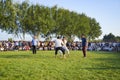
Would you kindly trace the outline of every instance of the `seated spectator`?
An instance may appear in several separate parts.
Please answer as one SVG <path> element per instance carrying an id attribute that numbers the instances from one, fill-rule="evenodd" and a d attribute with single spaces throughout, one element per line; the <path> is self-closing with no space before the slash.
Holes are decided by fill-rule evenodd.
<path id="1" fill-rule="evenodd" d="M 4 47 L 2 46 L 0 46 L 0 51 L 4 51 Z"/>
<path id="2" fill-rule="evenodd" d="M 26 51 L 30 50 L 30 47 L 26 45 L 23 47 L 23 50 L 27 50 Z"/>

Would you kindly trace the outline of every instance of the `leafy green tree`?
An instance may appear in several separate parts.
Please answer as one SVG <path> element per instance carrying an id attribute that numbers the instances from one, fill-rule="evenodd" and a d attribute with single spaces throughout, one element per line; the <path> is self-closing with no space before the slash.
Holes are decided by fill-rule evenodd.
<path id="1" fill-rule="evenodd" d="M 27 28 L 27 33 L 31 35 L 35 35 L 37 31 L 35 30 L 39 30 L 36 26 L 35 21 L 36 23 L 35 14 L 35 8 L 34 10 L 35 6 L 33 5 L 32 5 L 28 8 L 27 13 L 27 15 L 26 15 L 24 20 L 25 24 L 25 25 Z"/>
<path id="2" fill-rule="evenodd" d="M 108 33 L 110 34 L 104 36 L 103 39 L 103 41 L 107 42 L 111 42 L 115 41 L 115 37 L 112 33 Z"/>
<path id="3" fill-rule="evenodd" d="M 116 36 L 115 39 L 116 42 L 120 42 L 120 36 Z"/>
<path id="4" fill-rule="evenodd" d="M 73 11 L 70 11 L 66 9 L 62 8 L 58 8 L 56 5 L 50 8 L 45 6 L 36 4 L 37 5 L 31 5 L 27 2 L 25 1 L 20 4 L 16 3 L 14 3 L 13 5 L 12 0 L 0 0 L 0 20 L 0 29 L 9 33 L 16 34 L 14 35 L 20 36 L 19 33 L 21 33 L 23 34 L 23 38 L 25 39 L 25 35 L 26 33 L 32 35 L 32 36 L 35 35 L 39 36 L 40 35 L 44 35 L 50 38 L 51 34 L 57 35 L 66 36 L 70 39 L 76 36 L 80 37 L 81 34 L 85 34 L 90 39 L 95 39 L 95 38 L 100 36 L 102 32 L 99 23 L 93 18 L 91 18 L 85 15 L 84 13 L 80 14 L 77 13 Z"/>
<path id="5" fill-rule="evenodd" d="M 2 31 L 7 31 L 5 32 L 15 34 L 15 31 L 13 31 L 17 28 L 16 21 L 16 11 L 12 2 L 12 0 L 0 0 L 0 6 L 1 4 L 0 9 L 0 29 L 2 29 Z"/>
<path id="6" fill-rule="evenodd" d="M 28 28 L 27 32 L 32 35 L 36 35 L 39 36 L 41 34 L 48 35 L 52 28 L 54 24 L 54 23 L 50 15 L 51 15 L 50 12 L 50 8 L 48 7 L 36 5 L 31 5 L 33 6 L 30 6 L 27 12 L 27 15 L 25 19 L 24 20 L 26 24 L 29 28 Z"/>
<path id="7" fill-rule="evenodd" d="M 101 28 L 99 24 L 94 18 L 90 18 L 89 24 L 90 26 L 90 30 L 88 34 L 89 40 L 92 39 L 94 39 L 98 37 L 102 34 Z"/>
<path id="8" fill-rule="evenodd" d="M 82 13 L 83 14 L 78 14 L 77 26 L 75 30 L 75 34 L 79 37 L 83 34 L 87 36 L 90 30 L 89 20 L 87 16 L 86 15 Z"/>
<path id="9" fill-rule="evenodd" d="M 14 6 L 16 10 L 16 22 L 17 26 L 14 30 L 16 36 L 21 38 L 22 40 L 22 38 L 25 39 L 25 35 L 27 31 L 27 26 L 25 25 L 26 23 L 24 21 L 25 17 L 27 14 L 27 10 L 29 6 L 28 2 L 25 1 L 20 4 L 16 3 L 15 5 L 14 3 Z M 21 35 L 22 33 L 22 37 Z"/>
<path id="10" fill-rule="evenodd" d="M 76 22 L 77 22 L 75 18 L 77 18 L 75 13 L 71 14 L 73 13 L 68 10 L 62 9 L 60 9 L 61 13 L 61 16 L 58 17 L 59 21 L 58 20 L 59 25 L 59 29 L 58 27 L 60 35 L 67 36 L 68 37 L 71 42 L 72 40 L 72 39 L 75 35 L 75 30 L 77 27 Z M 59 15 L 60 15 L 60 14 L 59 13 Z M 74 17 L 73 18 L 73 16 L 74 16 Z"/>
<path id="11" fill-rule="evenodd" d="M 50 34 L 55 34 L 56 35 L 59 30 L 58 29 L 58 8 L 56 4 L 55 6 L 51 7 L 50 10 L 50 16 L 53 22 L 53 24 L 52 28 L 50 32 Z"/>

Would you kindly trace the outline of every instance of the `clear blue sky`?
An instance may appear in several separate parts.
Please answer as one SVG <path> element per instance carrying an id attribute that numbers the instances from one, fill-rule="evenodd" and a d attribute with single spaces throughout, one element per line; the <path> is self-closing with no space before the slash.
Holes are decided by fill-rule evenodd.
<path id="1" fill-rule="evenodd" d="M 88 16 L 94 18 L 99 22 L 102 29 L 102 33 L 103 32 L 100 38 L 101 38 L 106 34 L 112 33 L 116 36 L 120 36 L 120 0 L 28 0 L 30 3 L 37 4 L 35 3 L 40 4 L 51 7 L 51 6 L 58 5 L 56 6 L 71 10 L 72 11 L 74 11 L 78 13 L 84 13 Z M 0 40 L 6 40 L 10 37 L 12 36 L 5 33 L 6 32 L 2 33 L 0 30 Z M 19 2 L 25 1 L 23 0 L 13 0 Z M 26 36 L 27 41 L 28 40 L 32 38 L 28 38 L 31 37 L 29 36 L 30 37 Z"/>

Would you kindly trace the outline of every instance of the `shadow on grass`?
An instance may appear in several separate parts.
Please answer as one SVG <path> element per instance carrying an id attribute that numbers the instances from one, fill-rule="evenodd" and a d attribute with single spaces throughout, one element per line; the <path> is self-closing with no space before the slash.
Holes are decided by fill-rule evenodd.
<path id="1" fill-rule="evenodd" d="M 34 56 L 30 55 L 0 55 L 0 58 L 32 58 Z"/>
<path id="2" fill-rule="evenodd" d="M 115 70 L 119 69 L 120 71 L 120 67 L 102 67 L 98 68 L 80 68 L 80 69 L 93 70 Z"/>
<path id="3" fill-rule="evenodd" d="M 119 61 L 120 59 L 120 58 L 94 58 L 94 60 L 107 61 Z"/>
<path id="4" fill-rule="evenodd" d="M 55 56 L 49 56 L 43 55 L 31 54 L 23 54 L 19 55 L 15 54 L 17 55 L 0 55 L 0 58 L 13 59 L 11 58 L 19 59 L 23 58 L 22 59 L 26 58 L 37 59 L 37 58 L 40 59 L 44 59 L 53 58 Z"/>

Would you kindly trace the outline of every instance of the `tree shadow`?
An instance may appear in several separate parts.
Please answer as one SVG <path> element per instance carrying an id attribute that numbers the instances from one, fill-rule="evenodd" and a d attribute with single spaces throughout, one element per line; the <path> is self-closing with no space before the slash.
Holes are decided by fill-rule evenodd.
<path id="1" fill-rule="evenodd" d="M 118 58 L 94 58 L 94 61 L 99 62 L 95 64 L 100 67 L 94 68 L 85 68 L 83 69 L 92 70 L 120 70 L 120 66 L 119 63 L 120 59 Z"/>
<path id="2" fill-rule="evenodd" d="M 31 55 L 27 55 L 23 54 L 24 55 L 0 55 L 0 58 L 31 58 L 32 56 Z"/>
<path id="3" fill-rule="evenodd" d="M 34 54 L 14 54 L 16 55 L 12 54 L 14 55 L 0 55 L 0 58 L 13 59 L 11 58 L 22 59 L 26 58 L 33 59 L 38 59 L 36 58 L 40 59 L 38 58 L 43 59 L 53 58 L 53 56 L 44 55 Z"/>
<path id="4" fill-rule="evenodd" d="M 101 67 L 97 68 L 81 68 L 79 69 L 91 70 L 120 70 L 120 67 Z"/>
<path id="5" fill-rule="evenodd" d="M 120 59 L 118 58 L 94 58 L 94 60 L 106 61 L 111 61 L 111 60 L 115 61 L 119 61 Z"/>

